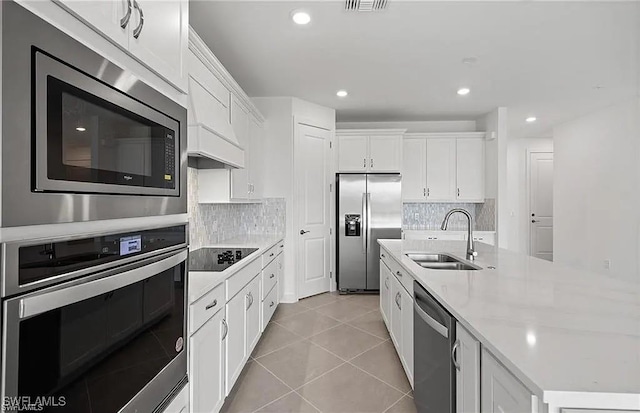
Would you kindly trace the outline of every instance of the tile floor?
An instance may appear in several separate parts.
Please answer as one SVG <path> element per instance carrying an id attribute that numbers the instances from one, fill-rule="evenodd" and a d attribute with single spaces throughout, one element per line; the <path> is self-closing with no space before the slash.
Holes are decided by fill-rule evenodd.
<path id="1" fill-rule="evenodd" d="M 222 411 L 226 413 L 236 412 L 285 413 L 290 412 L 358 413 L 363 412 L 416 413 L 410 387 L 380 314 L 378 295 L 353 295 L 343 296 L 333 293 L 326 293 L 304 299 L 294 304 L 280 304 L 265 332 L 226 401 Z"/>

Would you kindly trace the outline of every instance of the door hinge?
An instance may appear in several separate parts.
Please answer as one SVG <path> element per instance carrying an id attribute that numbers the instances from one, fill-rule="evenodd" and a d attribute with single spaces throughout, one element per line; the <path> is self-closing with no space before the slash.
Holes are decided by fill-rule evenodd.
<path id="1" fill-rule="evenodd" d="M 330 270 L 330 279 L 334 278 L 332 277 L 332 273 Z"/>
<path id="2" fill-rule="evenodd" d="M 332 192 L 332 184 L 330 184 L 330 192 Z"/>
<path id="3" fill-rule="evenodd" d="M 330 228 L 330 235 L 332 235 L 332 228 Z"/>
<path id="4" fill-rule="evenodd" d="M 332 147 L 332 143 L 330 140 L 329 145 L 330 143 L 330 150 Z"/>

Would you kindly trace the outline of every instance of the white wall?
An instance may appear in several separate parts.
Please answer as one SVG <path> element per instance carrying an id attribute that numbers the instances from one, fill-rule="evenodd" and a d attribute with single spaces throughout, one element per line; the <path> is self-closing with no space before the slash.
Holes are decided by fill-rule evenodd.
<path id="1" fill-rule="evenodd" d="M 530 221 L 528 203 L 528 180 L 527 170 L 528 166 L 527 151 L 540 152 L 553 152 L 553 140 L 549 138 L 521 138 L 508 141 L 507 156 L 507 200 L 508 220 L 507 229 L 509 245 L 509 249 L 526 254 L 529 253 L 528 249 L 529 227 Z"/>
<path id="2" fill-rule="evenodd" d="M 508 140 L 507 127 L 507 108 L 500 107 L 495 109 L 483 117 L 477 120 L 477 124 L 478 130 L 485 131 L 489 137 L 495 136 L 485 142 L 485 198 L 495 198 L 496 212 L 496 220 L 497 246 L 504 248 L 508 248 L 508 226 L 507 189 L 507 176 L 509 172 L 507 168 L 507 144 Z"/>
<path id="3" fill-rule="evenodd" d="M 640 253 L 640 99 L 636 97 L 554 128 L 554 261 L 577 267 L 627 278 L 638 280 Z M 605 270 L 603 262 L 607 259 L 611 260 L 611 270 Z"/>
<path id="4" fill-rule="evenodd" d="M 336 129 L 407 129 L 407 133 L 432 132 L 471 132 L 476 131 L 476 120 L 468 121 L 421 121 L 399 122 L 336 122 Z"/>

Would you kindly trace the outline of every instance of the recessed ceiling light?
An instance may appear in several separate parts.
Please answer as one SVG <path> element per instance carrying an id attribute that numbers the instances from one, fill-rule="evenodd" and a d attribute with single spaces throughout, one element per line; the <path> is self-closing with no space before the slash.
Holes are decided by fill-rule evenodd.
<path id="1" fill-rule="evenodd" d="M 470 93 L 470 89 L 468 88 L 460 88 L 457 92 L 458 95 L 462 95 L 462 96 L 466 95 Z"/>
<path id="2" fill-rule="evenodd" d="M 339 97 L 346 97 L 348 94 L 349 93 L 345 90 L 340 90 L 335 94 Z"/>
<path id="3" fill-rule="evenodd" d="M 534 116 L 530 116 L 530 117 L 525 118 L 526 122 L 531 123 L 536 121 L 538 119 Z"/>
<path id="4" fill-rule="evenodd" d="M 86 131 L 86 128 L 82 127 L 76 127 L 76 130 L 80 132 L 82 132 Z"/>
<path id="5" fill-rule="evenodd" d="M 292 18 L 295 23 L 299 25 L 304 25 L 308 24 L 311 20 L 311 19 L 310 15 L 306 12 L 302 11 L 296 11 L 292 12 Z"/>

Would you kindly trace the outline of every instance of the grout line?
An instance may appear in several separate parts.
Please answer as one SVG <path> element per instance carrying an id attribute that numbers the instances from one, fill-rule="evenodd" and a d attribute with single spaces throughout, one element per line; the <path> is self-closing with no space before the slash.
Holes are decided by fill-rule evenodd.
<path id="1" fill-rule="evenodd" d="M 384 413 L 388 412 L 391 408 L 399 403 L 405 396 L 404 394 L 403 396 L 402 396 L 395 402 L 386 409 L 383 413 Z"/>
<path id="2" fill-rule="evenodd" d="M 320 413 L 322 412 L 318 407 L 309 400 L 306 398 L 301 394 L 297 391 L 294 390 L 295 395 L 296 394 L 310 405 Z"/>
<path id="3" fill-rule="evenodd" d="M 349 326 L 364 332 L 369 334 L 380 339 L 384 340 L 388 340 L 390 338 L 386 337 L 382 337 L 375 334 L 357 326 L 350 324 L 350 322 L 346 322 L 345 324 L 349 325 Z M 383 323 L 385 322 L 381 320 Z"/>
<path id="4" fill-rule="evenodd" d="M 331 372 L 348 363 L 343 361 L 342 363 L 341 363 L 337 366 L 329 370 L 328 370 L 317 377 L 313 378 L 313 379 L 308 381 L 294 389 L 295 392 L 298 393 L 298 390 L 316 381 Z"/>
<path id="5" fill-rule="evenodd" d="M 257 412 L 262 409 L 270 405 L 295 392 L 295 391 L 292 390 L 290 391 L 276 399 L 262 406 L 261 406 L 255 410 L 253 410 L 253 413 Z"/>
<path id="6" fill-rule="evenodd" d="M 376 379 L 381 382 L 389 386 L 402 394 L 401 398 L 405 396 L 406 394 L 404 391 L 385 381 L 354 364 L 349 361 L 347 363 Z M 404 374 L 404 369 L 403 372 Z"/>

